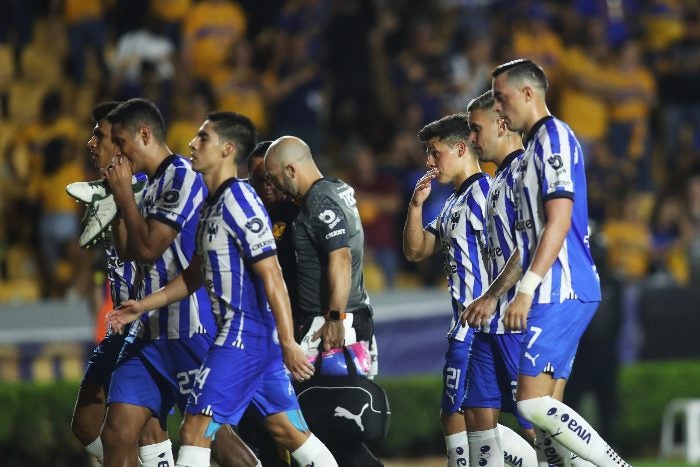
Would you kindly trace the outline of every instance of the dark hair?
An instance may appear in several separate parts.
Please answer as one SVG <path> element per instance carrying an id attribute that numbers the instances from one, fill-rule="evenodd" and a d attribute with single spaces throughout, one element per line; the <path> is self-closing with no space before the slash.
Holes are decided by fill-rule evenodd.
<path id="1" fill-rule="evenodd" d="M 488 90 L 480 95 L 472 99 L 469 103 L 467 107 L 467 111 L 488 109 L 492 109 L 494 102 L 494 98 L 492 90 Z"/>
<path id="2" fill-rule="evenodd" d="M 137 126 L 148 126 L 156 139 L 161 142 L 165 142 L 166 129 L 162 114 L 155 104 L 143 98 L 132 98 L 122 103 L 107 114 L 106 119 L 112 124 L 119 124 L 128 128 L 132 131 L 135 131 Z"/>
<path id="3" fill-rule="evenodd" d="M 257 143 L 253 150 L 249 154 L 246 159 L 249 167 L 251 162 L 253 158 L 260 158 L 264 157 L 266 152 L 268 148 L 272 145 L 273 141 L 269 140 L 265 140 Z"/>
<path id="4" fill-rule="evenodd" d="M 92 112 L 92 120 L 96 123 L 105 118 L 108 114 L 122 103 L 117 101 L 108 101 L 97 104 L 93 107 Z"/>
<path id="5" fill-rule="evenodd" d="M 257 139 L 257 133 L 254 125 L 249 118 L 239 113 L 228 111 L 216 111 L 207 114 L 206 119 L 213 123 L 213 128 L 222 140 L 235 143 L 237 151 L 236 162 L 239 162 L 248 156 L 254 147 Z"/>
<path id="6" fill-rule="evenodd" d="M 467 115 L 463 113 L 458 113 L 444 117 L 425 126 L 419 131 L 418 138 L 421 142 L 426 143 L 431 139 L 436 137 L 442 140 L 460 140 L 465 142 L 469 140 L 470 133 Z"/>
<path id="7" fill-rule="evenodd" d="M 496 67 L 492 73 L 492 77 L 495 78 L 502 74 L 507 73 L 507 78 L 512 79 L 527 80 L 534 84 L 544 92 L 546 92 L 548 88 L 548 81 L 542 68 L 537 64 L 531 60 L 527 59 L 517 59 L 503 64 Z"/>

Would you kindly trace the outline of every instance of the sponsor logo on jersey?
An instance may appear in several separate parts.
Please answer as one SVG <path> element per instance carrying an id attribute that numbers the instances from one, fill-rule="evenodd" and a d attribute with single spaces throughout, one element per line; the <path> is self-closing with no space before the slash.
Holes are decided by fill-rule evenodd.
<path id="1" fill-rule="evenodd" d="M 526 219 L 528 220 L 520 220 L 516 221 L 515 225 L 515 229 L 518 231 L 523 231 L 527 229 L 532 229 L 534 226 L 534 222 L 530 219 Z"/>
<path id="2" fill-rule="evenodd" d="M 173 190 L 166 192 L 163 196 L 163 200 L 168 204 L 176 204 L 179 199 L 179 192 L 175 190 Z"/>
<path id="3" fill-rule="evenodd" d="M 338 229 L 338 230 L 330 232 L 331 233 L 326 234 L 325 239 L 329 239 L 339 235 L 345 234 L 346 230 L 344 229 Z"/>
<path id="4" fill-rule="evenodd" d="M 269 239 L 259 243 L 251 246 L 251 251 L 256 251 L 272 244 L 274 244 L 274 239 Z"/>
<path id="5" fill-rule="evenodd" d="M 258 233 L 262 231 L 264 227 L 264 225 L 263 221 L 256 217 L 255 218 L 249 219 L 247 223 L 246 221 L 245 227 L 249 230 L 254 233 Z"/>
<path id="6" fill-rule="evenodd" d="M 563 166 L 563 162 L 561 156 L 558 154 L 554 154 L 556 155 L 553 155 L 547 159 L 548 164 L 555 170 L 560 170 Z"/>

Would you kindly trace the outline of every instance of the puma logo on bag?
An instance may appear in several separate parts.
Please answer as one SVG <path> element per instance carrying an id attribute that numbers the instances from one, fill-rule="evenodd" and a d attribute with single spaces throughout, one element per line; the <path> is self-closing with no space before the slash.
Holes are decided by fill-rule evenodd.
<path id="1" fill-rule="evenodd" d="M 358 426 L 363 433 L 364 429 L 361 418 L 365 410 L 369 407 L 369 403 L 365 403 L 362 408 L 358 415 L 353 414 L 346 409 L 339 406 L 335 408 L 334 417 L 341 417 L 349 419 L 354 421 Z"/>

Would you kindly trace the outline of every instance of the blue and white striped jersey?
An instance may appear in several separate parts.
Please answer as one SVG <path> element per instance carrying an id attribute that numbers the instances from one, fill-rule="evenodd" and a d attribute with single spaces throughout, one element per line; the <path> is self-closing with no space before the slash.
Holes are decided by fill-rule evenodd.
<path id="1" fill-rule="evenodd" d="M 483 255 L 486 249 L 485 229 L 486 225 L 485 213 L 487 196 L 491 183 L 491 178 L 482 171 L 469 177 L 458 190 L 449 196 L 441 212 L 425 229 L 434 234 L 441 243 L 444 260 L 444 266 L 448 281 L 448 285 L 452 298 L 465 307 L 482 294 L 488 285 L 488 276 Z M 453 318 L 446 337 L 463 341 L 469 328 L 463 327 L 459 321 L 461 310 L 453 306 Z"/>
<path id="2" fill-rule="evenodd" d="M 103 242 L 107 263 L 107 276 L 110 283 L 111 299 L 115 308 L 121 305 L 122 302 L 135 297 L 134 288 L 137 272 L 136 264 L 134 262 L 121 260 L 118 256 L 113 242 L 110 236 L 106 236 Z"/>
<path id="3" fill-rule="evenodd" d="M 170 155 L 161 164 L 147 184 L 139 208 L 145 219 L 156 219 L 171 226 L 179 232 L 172 243 L 155 263 L 138 263 L 138 267 L 143 279 L 137 293 L 139 299 L 156 291 L 174 279 L 187 268 L 195 252 L 195 238 L 200 210 L 207 192 L 201 176 L 192 170 L 189 161 L 178 155 Z M 139 323 L 131 327 L 130 334 L 153 339 L 172 339 L 187 338 L 199 333 L 214 333 L 215 324 L 209 301 L 205 290 L 201 288 L 193 294 L 179 302 L 143 314 Z"/>
<path id="4" fill-rule="evenodd" d="M 488 195 L 488 199 L 486 211 L 487 221 L 487 248 L 486 261 L 490 284 L 496 279 L 517 247 L 515 233 L 515 197 L 513 192 L 516 169 L 523 151 L 518 149 L 505 158 L 497 171 Z M 503 295 L 499 297 L 495 312 L 487 323 L 479 327 L 482 332 L 497 334 L 505 334 L 513 332 L 504 328 L 503 319 L 509 303 L 515 297 L 516 287 L 513 287 Z"/>
<path id="5" fill-rule="evenodd" d="M 121 305 L 122 302 L 135 297 L 135 285 L 137 269 L 135 262 L 121 260 L 118 256 L 111 234 L 111 227 L 108 227 L 107 234 L 103 238 L 102 243 L 105 252 L 107 265 L 107 275 L 110 285 L 111 299 L 115 308 Z M 145 181 L 147 178 L 145 174 L 140 173 L 133 176 L 132 183 L 139 181 Z"/>
<path id="6" fill-rule="evenodd" d="M 560 303 L 567 299 L 577 298 L 583 302 L 597 301 L 601 299 L 599 278 L 590 252 L 588 222 L 587 193 L 583 154 L 579 143 L 569 126 L 550 115 L 536 122 L 526 139 L 526 148 L 519 165 L 515 179 L 517 240 L 524 272 L 529 267 L 545 223 L 544 202 L 561 196 L 574 200 L 571 224 L 563 245 L 554 263 L 535 292 L 533 303 Z"/>
<path id="7" fill-rule="evenodd" d="M 234 178 L 226 181 L 204 202 L 197 234 L 197 252 L 201 258 L 206 287 L 210 297 L 218 328 L 215 345 L 231 345 L 241 348 L 265 349 L 276 335 L 275 321 L 267 300 L 262 279 L 256 275 L 250 266 L 255 262 L 276 254 L 276 247 L 270 219 L 259 197 L 249 183 Z"/>

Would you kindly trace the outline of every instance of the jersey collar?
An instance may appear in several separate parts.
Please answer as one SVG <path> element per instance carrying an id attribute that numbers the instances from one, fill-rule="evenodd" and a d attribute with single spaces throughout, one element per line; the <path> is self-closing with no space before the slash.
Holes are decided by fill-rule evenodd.
<path id="1" fill-rule="evenodd" d="M 552 115 L 547 115 L 536 122 L 530 130 L 525 141 L 525 146 L 527 146 L 534 138 L 536 134 L 540 127 L 548 121 L 554 118 Z"/>
<path id="2" fill-rule="evenodd" d="M 212 204 L 218 199 L 219 199 L 223 192 L 233 183 L 238 179 L 235 177 L 231 177 L 223 182 L 216 190 L 213 194 L 211 192 L 207 197 L 207 203 Z"/>
<path id="3" fill-rule="evenodd" d="M 501 172 L 511 165 L 512 161 L 515 159 L 524 152 L 522 149 L 517 149 L 509 154 L 501 163 L 498 168 L 497 167 L 496 174 L 497 174 Z"/>
<path id="4" fill-rule="evenodd" d="M 464 193 L 468 188 L 471 184 L 486 176 L 488 176 L 486 173 L 482 172 L 477 172 L 466 179 L 462 184 L 459 189 L 456 193 L 458 195 Z"/>
<path id="5" fill-rule="evenodd" d="M 154 171 L 153 179 L 155 179 L 161 176 L 169 165 L 171 165 L 174 160 L 174 159 L 178 156 L 174 154 L 170 154 L 161 162 L 155 172 Z"/>

